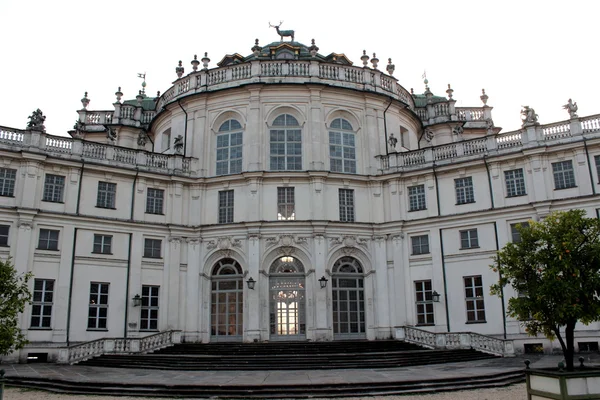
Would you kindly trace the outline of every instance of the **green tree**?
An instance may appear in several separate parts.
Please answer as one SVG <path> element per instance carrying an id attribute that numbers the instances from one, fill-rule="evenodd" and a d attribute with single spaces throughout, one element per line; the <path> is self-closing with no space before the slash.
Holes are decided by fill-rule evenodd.
<path id="1" fill-rule="evenodd" d="M 529 335 L 543 334 L 550 339 L 558 338 L 565 358 L 567 370 L 573 370 L 574 342 L 574 330 L 578 321 L 585 324 L 600 320 L 600 236 L 600 219 L 586 218 L 584 210 L 572 210 L 565 212 L 554 212 L 540 222 L 529 221 L 529 226 L 517 226 L 522 240 L 515 243 L 509 243 L 500 250 L 495 259 L 497 265 L 490 266 L 501 274 L 499 282 L 491 287 L 492 293 L 500 295 L 503 287 L 510 285 L 520 296 L 508 299 L 507 314 L 521 321 Z"/>
<path id="2" fill-rule="evenodd" d="M 31 277 L 31 273 L 18 275 L 16 271 L 9 260 L 5 261 L 0 261 L 0 355 L 7 355 L 16 350 L 23 348 L 27 341 L 18 326 L 18 314 L 23 312 L 26 304 L 31 304 L 31 295 L 27 283 Z"/>

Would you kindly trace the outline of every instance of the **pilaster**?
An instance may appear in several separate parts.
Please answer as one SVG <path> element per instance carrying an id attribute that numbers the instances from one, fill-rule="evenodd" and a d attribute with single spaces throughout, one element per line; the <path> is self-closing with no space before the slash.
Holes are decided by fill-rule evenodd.
<path id="1" fill-rule="evenodd" d="M 191 237 L 186 239 L 187 245 L 187 261 L 186 284 L 185 319 L 185 333 L 184 331 L 185 342 L 197 342 L 200 340 L 199 327 L 199 317 L 201 304 L 200 289 L 200 268 L 202 257 L 202 253 L 201 238 L 197 237 Z"/>
<path id="2" fill-rule="evenodd" d="M 329 320 L 330 316 L 329 310 L 331 309 L 331 271 L 326 270 L 328 253 L 326 240 L 324 235 L 315 233 L 313 241 L 315 268 L 315 272 L 307 278 L 312 282 L 314 303 L 313 307 L 314 313 L 314 331 L 313 340 L 320 341 L 333 339 L 333 334 L 331 328 L 331 324 Z M 318 279 L 324 275 L 329 281 L 326 287 L 321 289 Z M 311 292 L 307 291 L 307 297 Z"/>
<path id="3" fill-rule="evenodd" d="M 164 281 L 168 286 L 167 321 L 167 329 L 180 329 L 179 324 L 179 304 L 182 299 L 180 298 L 179 281 L 181 254 L 181 237 L 171 236 L 168 241 L 168 251 L 165 258 L 165 277 Z"/>
<path id="4" fill-rule="evenodd" d="M 263 133 L 266 128 L 262 122 L 261 114 L 260 87 L 251 87 L 248 89 L 249 95 L 248 112 L 246 126 L 243 140 L 244 146 L 243 153 L 243 160 L 252 160 L 255 162 L 248 162 L 248 165 L 242 167 L 243 170 L 252 171 L 260 171 L 266 169 L 261 161 L 268 163 L 268 153 L 263 153 L 264 149 L 267 144 L 266 139 L 267 135 Z M 257 62 L 256 66 L 261 66 Z"/>
<path id="5" fill-rule="evenodd" d="M 248 234 L 248 272 L 247 279 L 251 278 L 257 281 L 254 290 L 249 289 L 244 282 L 244 289 L 246 292 L 246 300 L 244 304 L 245 308 L 245 323 L 244 342 L 251 342 L 260 341 L 266 339 L 261 336 L 260 326 L 261 316 L 260 298 L 261 288 L 268 285 L 268 278 L 259 273 L 260 267 L 260 234 L 256 231 Z"/>
<path id="6" fill-rule="evenodd" d="M 390 334 L 390 310 L 388 301 L 389 297 L 388 284 L 387 258 L 386 243 L 386 237 L 382 235 L 377 235 L 373 237 L 373 256 L 376 273 L 375 277 L 376 281 L 376 289 L 374 293 L 374 305 L 376 312 L 375 329 L 376 338 L 381 339 L 389 338 Z"/>

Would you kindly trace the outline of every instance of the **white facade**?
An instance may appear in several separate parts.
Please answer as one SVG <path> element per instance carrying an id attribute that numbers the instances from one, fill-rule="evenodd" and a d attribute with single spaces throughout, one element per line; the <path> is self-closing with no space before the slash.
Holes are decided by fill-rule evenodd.
<path id="1" fill-rule="evenodd" d="M 371 339 L 393 337 L 398 326 L 414 325 L 438 332 L 474 332 L 536 343 L 544 341 L 527 337 L 517 321 L 505 318 L 502 300 L 488 292 L 499 276 L 489 268 L 496 250 L 513 239 L 510 225 L 541 219 L 551 211 L 582 207 L 592 217 L 599 211 L 600 116 L 576 118 L 545 126 L 529 121 L 521 131 L 502 133 L 494 125 L 485 94 L 483 107 L 455 108 L 451 88 L 447 98 L 409 93 L 390 76 L 374 68 L 351 66 L 344 55 L 323 56 L 296 42 L 269 44 L 248 57 L 226 56 L 217 67 L 184 74 L 159 99 L 138 96 L 138 102 L 115 102 L 115 111 L 88 111 L 86 97 L 73 138 L 51 136 L 38 129 L 0 128 L 1 189 L 0 210 L 1 257 L 11 257 L 19 272 L 31 271 L 35 303 L 22 314 L 21 325 L 31 343 L 20 356 L 102 337 L 136 337 L 171 329 L 181 330 L 185 342 L 237 341 Z M 584 342 L 597 341 L 599 325 L 578 326 L 577 336 Z M 142 296 L 142 306 L 133 304 L 135 295 Z M 253 290 L 245 282 L 251 278 L 257 283 Z M 434 291 L 440 295 L 439 303 L 431 300 Z M 173 143 L 180 134 L 184 145 Z"/>

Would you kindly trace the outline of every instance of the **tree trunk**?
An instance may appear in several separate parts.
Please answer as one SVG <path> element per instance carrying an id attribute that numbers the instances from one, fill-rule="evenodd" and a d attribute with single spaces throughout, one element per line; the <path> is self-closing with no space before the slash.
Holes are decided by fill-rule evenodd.
<path id="1" fill-rule="evenodd" d="M 577 321 L 578 320 L 572 320 L 567 323 L 565 330 L 566 350 L 564 353 L 567 371 L 574 371 L 574 360 L 573 362 L 574 354 L 574 331 Z"/>

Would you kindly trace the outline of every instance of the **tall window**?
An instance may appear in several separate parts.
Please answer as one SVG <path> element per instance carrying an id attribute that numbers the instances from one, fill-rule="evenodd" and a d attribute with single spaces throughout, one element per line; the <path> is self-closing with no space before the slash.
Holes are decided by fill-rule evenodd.
<path id="1" fill-rule="evenodd" d="M 472 177 L 466 177 L 464 178 L 455 179 L 456 204 L 464 204 L 471 203 L 475 202 Z"/>
<path id="2" fill-rule="evenodd" d="M 152 286 L 142 285 L 142 292 L 141 313 L 140 322 L 140 330 L 158 330 L 159 293 L 159 286 Z"/>
<path id="3" fill-rule="evenodd" d="M 109 289 L 109 283 L 103 283 L 91 282 L 90 287 L 90 297 L 88 311 L 88 329 L 92 329 L 107 330 L 108 299 Z"/>
<path id="4" fill-rule="evenodd" d="M 220 175 L 234 174 L 242 172 L 242 152 L 243 138 L 242 125 L 237 121 L 232 119 L 225 122 L 220 126 L 217 138 L 216 161 L 216 174 Z"/>
<path id="5" fill-rule="evenodd" d="M 8 246 L 9 233 L 10 227 L 6 225 L 0 225 L 0 246 Z"/>
<path id="6" fill-rule="evenodd" d="M 597 155 L 594 157 L 595 161 L 597 176 L 599 182 L 600 184 L 600 155 Z"/>
<path id="7" fill-rule="evenodd" d="M 108 235 L 95 234 L 94 237 L 93 249 L 93 253 L 108 254 L 112 254 L 112 236 Z"/>
<path id="8" fill-rule="evenodd" d="M 515 170 L 504 171 L 506 188 L 507 197 L 512 197 L 521 196 L 526 194 L 524 176 L 523 169 L 515 169 Z"/>
<path id="9" fill-rule="evenodd" d="M 413 211 L 424 210 L 426 209 L 426 205 L 425 192 L 424 185 L 418 185 L 414 186 L 408 187 L 409 204 L 409 211 Z"/>
<path id="10" fill-rule="evenodd" d="M 43 196 L 43 201 L 54 202 L 63 202 L 63 197 L 65 182 L 65 177 L 56 175 L 46 174 L 45 179 L 44 191 Z"/>
<path id="11" fill-rule="evenodd" d="M 233 223 L 234 217 L 234 190 L 228 190 L 224 191 L 219 191 L 219 198 L 218 219 L 218 223 Z"/>
<path id="12" fill-rule="evenodd" d="M 38 249 L 43 250 L 58 250 L 58 246 L 59 232 L 58 230 L 40 229 L 38 245 Z"/>
<path id="13" fill-rule="evenodd" d="M 104 208 L 110 208 L 114 209 L 115 207 L 116 187 L 116 183 L 103 182 L 98 182 L 97 203 L 97 207 Z"/>
<path id="14" fill-rule="evenodd" d="M 355 222 L 354 199 L 354 189 L 339 189 L 339 204 L 340 222 Z"/>
<path id="15" fill-rule="evenodd" d="M 295 194 L 294 187 L 278 187 L 277 190 L 278 215 L 278 220 L 295 220 Z"/>
<path id="16" fill-rule="evenodd" d="M 170 148 L 171 136 L 171 128 L 169 128 L 162 133 L 161 151 L 163 152 L 169 149 Z"/>
<path id="17" fill-rule="evenodd" d="M 144 243 L 144 257 L 149 258 L 161 258 L 161 254 L 162 242 L 160 239 L 155 239 L 145 238 Z"/>
<path id="18" fill-rule="evenodd" d="M 571 160 L 553 163 L 552 162 L 553 173 L 554 177 L 555 189 L 563 189 L 568 188 L 575 187 L 575 178 L 573 166 Z"/>
<path id="19" fill-rule="evenodd" d="M 54 280 L 46 279 L 34 279 L 34 287 L 32 308 L 31 321 L 31 328 L 51 328 L 51 321 L 53 301 Z"/>
<path id="20" fill-rule="evenodd" d="M 462 249 L 476 248 L 479 247 L 478 238 L 478 234 L 477 229 L 468 229 L 470 230 L 466 230 L 460 231 L 461 246 L 461 250 Z"/>
<path id="21" fill-rule="evenodd" d="M 434 325 L 434 309 L 432 293 L 433 293 L 432 288 L 431 280 L 426 280 L 424 281 L 415 281 L 416 311 L 418 325 Z"/>
<path id="22" fill-rule="evenodd" d="M 430 252 L 429 247 L 428 235 L 418 235 L 420 236 L 415 236 L 411 237 L 412 253 L 412 255 L 428 254 Z"/>
<path id="23" fill-rule="evenodd" d="M 4 168 L 0 168 L 0 196 L 10 197 L 14 196 L 14 190 L 16 178 L 16 170 Z"/>
<path id="24" fill-rule="evenodd" d="M 163 214 L 164 190 L 158 189 L 148 188 L 147 190 L 146 209 L 146 213 L 153 214 Z"/>
<path id="25" fill-rule="evenodd" d="M 356 173 L 356 161 L 355 138 L 355 134 L 351 125 L 346 119 L 338 118 L 333 120 L 330 126 L 329 141 L 331 171 L 335 172 Z"/>
<path id="26" fill-rule="evenodd" d="M 288 114 L 282 114 L 276 118 L 270 131 L 270 170 L 302 170 L 302 136 L 300 127 L 298 121 L 292 116 Z"/>
<path id="27" fill-rule="evenodd" d="M 214 336 L 210 341 L 221 339 L 219 338 L 229 339 L 242 340 L 243 328 L 243 304 L 244 276 L 241 266 L 234 259 L 222 259 L 213 266 L 211 281 L 211 335 Z"/>
<path id="28" fill-rule="evenodd" d="M 510 225 L 512 241 L 513 243 L 517 243 L 521 241 L 521 235 L 517 228 L 519 225 L 524 228 L 529 227 L 529 223 L 527 222 L 520 222 L 522 223 L 518 223 L 512 224 Z"/>
<path id="29" fill-rule="evenodd" d="M 471 276 L 467 277 L 464 277 L 465 292 L 465 296 L 467 315 L 467 322 L 469 323 L 486 322 L 482 278 L 481 276 Z"/>
<path id="30" fill-rule="evenodd" d="M 332 299 L 333 325 L 334 337 L 340 339 L 353 337 L 358 338 L 364 337 L 366 330 L 365 317 L 364 284 L 364 271 L 359 261 L 352 257 L 343 257 L 336 261 L 332 269 L 333 273 L 332 278 Z"/>

